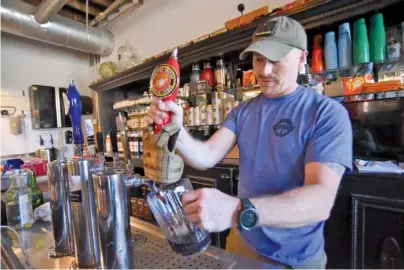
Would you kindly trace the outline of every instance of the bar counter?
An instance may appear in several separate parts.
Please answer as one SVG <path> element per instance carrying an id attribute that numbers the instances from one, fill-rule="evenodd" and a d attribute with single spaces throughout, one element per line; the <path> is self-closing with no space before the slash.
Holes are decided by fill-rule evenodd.
<path id="1" fill-rule="evenodd" d="M 200 268 L 223 268 L 242 269 L 251 268 L 257 269 L 266 268 L 275 268 L 273 266 L 233 254 L 210 245 L 205 251 L 201 253 L 188 258 L 183 257 L 172 251 L 159 228 L 153 225 L 131 217 L 130 220 L 131 227 L 134 264 L 134 268 L 144 269 L 149 268 L 191 268 L 195 269 Z M 12 248 L 16 256 L 12 261 L 13 255 L 4 253 L 4 247 L 2 242 L 2 267 L 6 267 L 21 268 L 21 266 L 39 269 L 69 269 L 75 257 L 67 257 L 55 259 L 49 258 L 47 255 L 48 250 L 53 247 L 52 227 L 51 222 L 37 221 L 32 227 L 18 232 L 28 255 L 30 266 L 25 262 L 22 250 L 14 233 L 9 230 L 2 229 L 2 237 L 9 235 L 13 241 Z"/>

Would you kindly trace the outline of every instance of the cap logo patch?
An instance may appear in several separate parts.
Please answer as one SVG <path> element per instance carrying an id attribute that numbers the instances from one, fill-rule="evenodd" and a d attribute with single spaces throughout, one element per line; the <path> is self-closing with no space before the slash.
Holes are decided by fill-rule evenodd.
<path id="1" fill-rule="evenodd" d="M 278 22 L 277 20 L 272 20 L 264 23 L 259 26 L 258 27 L 254 34 L 254 38 L 260 38 L 264 37 L 273 36 L 275 33 L 277 28 Z"/>

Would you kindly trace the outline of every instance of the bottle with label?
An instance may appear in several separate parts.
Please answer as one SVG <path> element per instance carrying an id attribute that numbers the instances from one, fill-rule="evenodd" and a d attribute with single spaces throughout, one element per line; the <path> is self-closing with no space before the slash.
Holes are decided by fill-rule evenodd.
<path id="1" fill-rule="evenodd" d="M 106 137 L 106 152 L 108 153 L 112 153 L 112 148 L 110 135 L 108 134 Z"/>
<path id="2" fill-rule="evenodd" d="M 118 151 L 119 153 L 123 153 L 123 147 L 121 135 L 118 133 L 117 135 L 117 139 Z"/>
<path id="3" fill-rule="evenodd" d="M 132 138 L 132 134 L 130 133 L 128 133 L 127 138 L 128 138 L 128 142 L 129 150 L 132 154 L 133 152 L 133 147 Z"/>
<path id="4" fill-rule="evenodd" d="M 139 149 L 138 136 L 138 132 L 135 132 L 133 136 L 134 136 L 133 138 L 133 142 L 134 154 L 137 155 L 139 154 Z"/>
<path id="5" fill-rule="evenodd" d="M 224 60 L 221 58 L 217 60 L 216 64 L 215 75 L 215 79 L 218 91 L 223 91 L 226 81 L 225 80 L 227 71 L 225 67 Z"/>
<path id="6" fill-rule="evenodd" d="M 25 170 L 19 169 L 15 169 L 10 177 L 10 186 L 6 193 L 5 193 L 7 201 L 6 204 L 6 211 L 8 226 L 9 226 L 15 229 L 27 228 L 31 227 L 34 222 L 32 200 L 32 195 L 31 188 L 24 183 L 29 182 L 29 172 Z"/>
<path id="7" fill-rule="evenodd" d="M 42 191 L 38 188 L 36 179 L 35 174 L 33 171 L 30 171 L 29 187 L 31 188 L 32 196 L 32 203 L 33 209 L 34 209 L 43 204 L 44 201 Z"/>
<path id="8" fill-rule="evenodd" d="M 143 153 L 143 145 L 142 136 L 143 134 L 142 130 L 139 134 L 138 141 L 139 148 L 138 152 L 139 150 L 139 155 L 142 155 Z"/>

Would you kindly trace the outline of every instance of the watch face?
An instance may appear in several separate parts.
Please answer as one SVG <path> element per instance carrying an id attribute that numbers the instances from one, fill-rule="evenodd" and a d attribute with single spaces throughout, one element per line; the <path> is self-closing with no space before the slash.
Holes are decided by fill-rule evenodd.
<path id="1" fill-rule="evenodd" d="M 248 210 L 243 211 L 240 217 L 240 221 L 243 226 L 247 228 L 251 228 L 253 227 L 257 224 L 258 220 L 258 216 L 255 210 L 253 209 L 246 209 Z"/>

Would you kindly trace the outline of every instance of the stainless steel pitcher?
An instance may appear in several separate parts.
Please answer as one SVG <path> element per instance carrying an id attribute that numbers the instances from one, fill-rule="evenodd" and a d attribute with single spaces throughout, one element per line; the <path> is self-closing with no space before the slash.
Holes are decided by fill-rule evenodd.
<path id="1" fill-rule="evenodd" d="M 126 175 L 123 171 L 111 170 L 97 171 L 93 174 L 98 222 L 98 229 L 100 245 L 104 268 L 109 269 L 130 269 L 134 268 L 133 262 L 131 241 L 130 234 L 130 200 L 127 188 L 132 187 L 139 186 L 143 184 L 150 184 L 146 181 L 144 181 L 140 175 Z"/>
<path id="2" fill-rule="evenodd" d="M 51 215 L 53 228 L 54 244 L 54 248 L 50 249 L 48 255 L 51 257 L 55 258 L 72 255 L 74 251 L 73 229 L 71 216 L 71 212 L 69 188 L 67 164 L 67 160 L 63 160 L 59 161 L 55 161 L 48 163 L 48 182 L 50 194 L 50 199 Z"/>
<path id="3" fill-rule="evenodd" d="M 70 189 L 70 199 L 72 211 L 72 215 L 75 250 L 76 264 L 78 268 L 94 268 L 99 267 L 101 262 L 100 257 L 100 252 L 98 235 L 97 230 L 97 221 L 93 182 L 92 177 L 92 170 L 95 164 L 95 159 L 81 159 L 74 159 L 68 162 L 68 170 Z"/>

